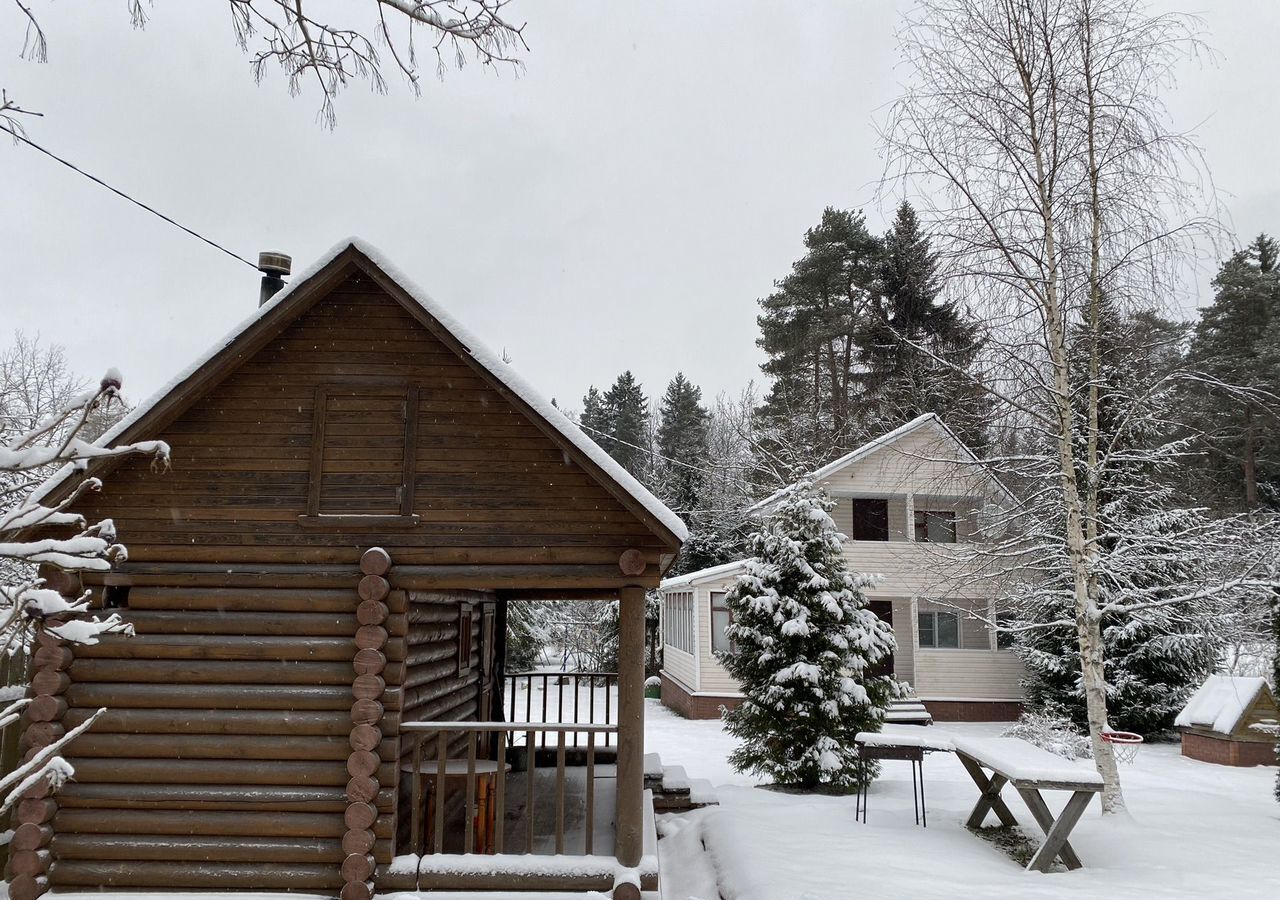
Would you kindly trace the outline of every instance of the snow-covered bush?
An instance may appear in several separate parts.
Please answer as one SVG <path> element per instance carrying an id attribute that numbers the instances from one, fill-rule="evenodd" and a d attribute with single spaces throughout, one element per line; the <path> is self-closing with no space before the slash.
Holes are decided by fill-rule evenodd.
<path id="1" fill-rule="evenodd" d="M 842 538 L 829 514 L 834 503 L 808 481 L 802 481 L 749 539 L 753 556 L 725 600 L 734 618 L 727 631 L 734 649 L 723 657 L 726 668 L 741 683 L 745 701 L 736 709 L 725 713 L 726 730 L 740 741 L 729 760 L 738 771 L 759 773 L 779 783 L 809 789 L 821 786 L 850 791 L 876 775 L 876 763 L 858 758 L 853 738 L 860 731 L 879 731 L 888 702 L 897 695 L 897 683 L 889 676 L 870 674 L 896 647 L 891 628 L 868 609 L 863 589 L 872 583 L 866 576 L 849 573 L 842 552 Z"/>
<path id="2" fill-rule="evenodd" d="M 82 435 L 105 408 L 118 401 L 122 377 L 111 369 L 96 388 L 60 402 L 47 417 L 31 428 L 10 428 L 11 418 L 0 420 L 0 649 L 11 654 L 30 646 L 36 634 L 42 631 L 75 643 L 94 643 L 102 633 L 128 631 L 130 627 L 114 614 L 102 618 L 88 615 L 88 593 L 69 597 L 47 585 L 38 568 L 43 566 L 66 573 L 104 572 L 126 557 L 125 548 L 116 541 L 115 526 L 110 519 L 91 524 L 68 509 L 86 492 L 101 489 L 101 480 L 78 476 L 91 460 L 140 454 L 152 456 L 159 464 L 168 464 L 169 447 L 158 441 L 103 447 L 88 442 Z M 7 810 L 31 786 L 44 777 L 55 790 L 72 772 L 58 752 L 94 721 L 92 717 L 31 757 L 27 762 L 0 778 L 0 814 Z M 58 501 L 48 506 L 31 495 L 49 474 L 62 470 L 71 487 Z M 18 700 L 0 712 L 0 726 L 13 725 L 29 700 Z"/>
<path id="3" fill-rule="evenodd" d="M 1051 705 L 1044 710 L 1024 712 L 1017 722 L 1003 732 L 1003 736 L 1019 738 L 1053 754 L 1069 759 L 1091 759 L 1092 755 L 1089 736 L 1079 729 L 1063 711 Z"/>

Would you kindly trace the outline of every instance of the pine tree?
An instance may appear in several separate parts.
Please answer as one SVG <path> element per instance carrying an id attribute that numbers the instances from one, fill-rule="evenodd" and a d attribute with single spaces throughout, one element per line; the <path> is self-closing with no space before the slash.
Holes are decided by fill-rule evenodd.
<path id="1" fill-rule="evenodd" d="M 986 446 L 985 426 L 990 406 L 984 390 L 965 376 L 981 348 L 977 327 L 955 304 L 939 302 L 938 261 L 911 205 L 904 201 L 898 208 L 892 229 L 885 235 L 879 269 L 879 294 L 874 303 L 875 312 L 858 337 L 858 357 L 862 364 L 861 384 L 868 430 L 888 431 L 924 413 L 938 413 L 972 447 Z"/>
<path id="2" fill-rule="evenodd" d="M 762 311 L 757 320 L 762 334 L 756 343 L 769 357 L 761 368 L 774 382 L 763 408 L 766 419 L 786 434 L 787 449 L 800 455 L 798 464 L 801 469 L 826 461 L 856 438 L 857 386 L 854 367 L 856 334 L 863 328 L 873 293 L 881 251 L 879 240 L 867 230 L 863 214 L 827 207 L 819 224 L 805 232 L 805 255 L 794 263 L 790 274 L 775 283 L 775 292 L 760 301 Z"/>
<path id="3" fill-rule="evenodd" d="M 777 782 L 811 789 L 851 790 L 873 779 L 877 765 L 856 756 L 854 738 L 859 731 L 878 731 L 897 686 L 891 677 L 871 674 L 876 664 L 895 649 L 892 629 L 869 610 L 863 590 L 871 581 L 847 570 L 840 536 L 829 513 L 835 504 L 808 481 L 801 481 L 750 539 L 752 558 L 726 599 L 734 621 L 727 631 L 735 649 L 723 657 L 726 668 L 742 684 L 744 703 L 725 715 L 726 730 L 740 741 L 729 760 L 738 771 L 759 773 Z"/>
<path id="4" fill-rule="evenodd" d="M 600 442 L 606 451 L 626 469 L 642 481 L 645 481 L 651 455 L 642 449 L 648 445 L 648 402 L 640 385 L 629 370 L 618 376 L 613 385 L 603 396 L 603 406 L 607 421 L 606 431 L 609 436 Z"/>
<path id="5" fill-rule="evenodd" d="M 1216 292 L 1213 304 L 1203 311 L 1190 351 L 1190 361 L 1196 368 L 1229 387 L 1198 388 L 1190 393 L 1188 408 L 1191 430 L 1201 435 L 1210 452 L 1206 465 L 1199 468 L 1204 498 L 1225 509 L 1255 509 L 1262 505 L 1280 509 L 1280 427 L 1265 395 L 1280 396 L 1279 372 L 1274 364 L 1280 352 L 1280 274 L 1277 264 L 1280 244 L 1262 234 L 1251 245 L 1225 261 L 1214 281 Z"/>
<path id="6" fill-rule="evenodd" d="M 660 421 L 657 436 L 659 453 L 665 458 L 661 461 L 663 497 L 673 508 L 684 514 L 692 514 L 698 509 L 704 476 L 700 469 L 706 468 L 708 453 L 708 427 L 709 413 L 701 404 L 701 390 L 678 372 L 668 386 L 659 404 Z"/>

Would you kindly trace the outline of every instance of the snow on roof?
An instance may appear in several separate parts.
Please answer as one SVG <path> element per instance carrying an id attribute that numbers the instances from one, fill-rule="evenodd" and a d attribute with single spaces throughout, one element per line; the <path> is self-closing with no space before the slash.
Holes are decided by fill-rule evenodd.
<path id="1" fill-rule="evenodd" d="M 506 363 L 384 256 L 380 250 L 359 238 L 353 237 L 340 242 L 292 280 L 289 284 L 237 325 L 219 341 L 103 435 L 96 443 L 106 447 L 233 343 L 256 322 L 278 307 L 350 247 L 365 256 L 465 347 L 473 358 L 550 424 L 559 434 L 600 468 L 680 541 L 688 539 L 685 523 Z M 73 466 L 64 466 L 32 494 L 32 501 L 39 502 L 72 474 Z"/>
<path id="2" fill-rule="evenodd" d="M 808 477 L 815 481 L 819 481 L 876 452 L 904 437 L 926 426 L 940 428 L 975 463 L 981 462 L 972 451 L 942 420 L 936 413 L 926 413 L 856 448 L 848 453 L 810 473 Z M 790 492 L 794 486 L 790 484 L 747 509 L 747 513 L 759 512 L 772 505 Z M 1001 489 L 1007 493 L 1007 488 L 992 476 Z"/>
<path id="3" fill-rule="evenodd" d="M 1177 727 L 1206 727 L 1216 732 L 1228 734 L 1234 731 L 1244 713 L 1252 704 L 1267 682 L 1261 677 L 1210 675 L 1174 720 Z"/>
<path id="4" fill-rule="evenodd" d="M 659 586 L 660 591 L 679 587 L 690 586 L 719 578 L 737 574 L 746 567 L 747 560 L 743 559 L 706 568 L 675 577 L 663 580 Z"/>

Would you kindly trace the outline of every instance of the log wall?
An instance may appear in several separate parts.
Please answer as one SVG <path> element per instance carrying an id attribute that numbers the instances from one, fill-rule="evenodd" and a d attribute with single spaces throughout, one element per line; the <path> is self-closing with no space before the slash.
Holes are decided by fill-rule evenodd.
<path id="1" fill-rule="evenodd" d="M 136 625 L 137 637 L 108 636 L 91 646 L 76 646 L 69 665 L 62 727 L 73 727 L 102 705 L 109 709 L 68 751 L 77 778 L 59 790 L 52 825 L 50 882 L 54 888 L 239 888 L 335 891 L 341 887 L 353 721 L 353 659 L 357 650 L 359 596 L 354 584 L 348 590 L 131 588 L 122 617 Z M 373 802 L 381 814 L 371 826 L 388 862 L 393 831 L 400 687 L 384 689 L 377 699 L 380 726 L 392 725 L 373 747 L 373 774 L 381 784 Z M 384 675 L 398 684 L 405 662 L 404 616 L 387 616 Z"/>

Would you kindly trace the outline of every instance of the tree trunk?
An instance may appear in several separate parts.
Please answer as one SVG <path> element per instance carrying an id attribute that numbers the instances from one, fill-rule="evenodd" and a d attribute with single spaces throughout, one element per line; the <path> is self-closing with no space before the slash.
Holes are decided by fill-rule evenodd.
<path id="1" fill-rule="evenodd" d="M 1256 464 L 1256 449 L 1252 411 L 1250 407 L 1246 404 L 1245 413 L 1245 426 L 1244 435 L 1245 441 L 1243 455 L 1243 471 L 1246 507 L 1250 510 L 1256 509 L 1258 503 L 1258 494 Z"/>

